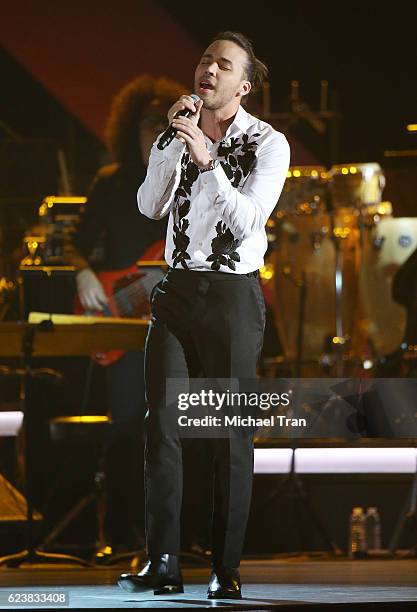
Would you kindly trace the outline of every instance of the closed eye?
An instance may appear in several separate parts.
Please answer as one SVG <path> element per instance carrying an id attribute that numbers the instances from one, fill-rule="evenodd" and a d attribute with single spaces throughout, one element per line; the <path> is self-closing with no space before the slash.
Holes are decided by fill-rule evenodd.
<path id="1" fill-rule="evenodd" d="M 224 65 L 219 65 L 219 68 L 222 70 L 230 70 L 232 69 L 228 66 Z M 206 60 L 203 60 L 199 63 L 202 65 L 209 65 L 212 63 Z"/>

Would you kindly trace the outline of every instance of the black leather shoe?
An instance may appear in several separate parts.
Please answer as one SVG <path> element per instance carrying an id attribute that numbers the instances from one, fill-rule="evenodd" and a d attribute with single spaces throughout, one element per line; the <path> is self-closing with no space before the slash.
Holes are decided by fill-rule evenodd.
<path id="1" fill-rule="evenodd" d="M 152 557 L 140 573 L 124 573 L 119 576 L 118 581 L 118 585 L 123 589 L 130 592 L 144 592 L 149 590 L 153 590 L 155 595 L 178 593 L 183 593 L 183 580 L 177 555 L 165 554 L 158 557 Z"/>
<path id="2" fill-rule="evenodd" d="M 214 568 L 212 572 L 208 588 L 208 599 L 241 599 L 241 586 L 239 569 L 237 568 L 221 567 L 223 568 Z"/>

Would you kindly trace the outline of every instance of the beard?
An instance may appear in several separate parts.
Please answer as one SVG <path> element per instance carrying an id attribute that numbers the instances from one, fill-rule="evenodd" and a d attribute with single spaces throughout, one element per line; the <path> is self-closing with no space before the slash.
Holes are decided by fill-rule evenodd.
<path id="1" fill-rule="evenodd" d="M 217 110 L 222 107 L 222 104 L 218 102 L 220 101 L 214 100 L 204 100 L 203 103 L 203 107 L 207 110 L 213 111 Z"/>
<path id="2" fill-rule="evenodd" d="M 235 91 L 231 92 L 224 92 L 220 95 L 217 91 L 214 96 L 209 96 L 203 100 L 203 104 L 204 108 L 211 111 L 215 111 L 220 109 L 224 107 L 231 102 L 235 96 Z"/>
<path id="3" fill-rule="evenodd" d="M 237 87 L 230 87 L 230 85 L 227 89 L 219 92 L 218 90 L 212 90 L 213 93 L 208 94 L 208 95 L 201 98 L 203 101 L 203 107 L 208 110 L 213 111 L 219 110 L 228 104 L 235 96 L 237 91 Z M 195 82 L 195 91 L 198 92 L 199 84 L 199 80 Z"/>

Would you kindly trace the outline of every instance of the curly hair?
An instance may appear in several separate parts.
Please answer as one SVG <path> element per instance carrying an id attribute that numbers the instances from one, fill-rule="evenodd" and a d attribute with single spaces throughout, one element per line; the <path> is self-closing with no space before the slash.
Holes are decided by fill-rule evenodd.
<path id="1" fill-rule="evenodd" d="M 122 164 L 129 164 L 131 160 L 136 158 L 139 148 L 139 123 L 146 109 L 156 100 L 173 104 L 188 89 L 178 83 L 165 77 L 156 78 L 144 73 L 126 84 L 113 99 L 109 116 L 106 124 L 105 135 L 105 143 L 116 161 Z"/>

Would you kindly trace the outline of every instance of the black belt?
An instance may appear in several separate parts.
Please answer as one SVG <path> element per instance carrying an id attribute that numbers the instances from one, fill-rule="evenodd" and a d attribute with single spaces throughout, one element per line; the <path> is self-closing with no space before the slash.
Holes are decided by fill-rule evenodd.
<path id="1" fill-rule="evenodd" d="M 243 274 L 238 274 L 234 276 L 240 276 L 253 277 L 258 278 L 259 276 L 259 270 L 255 270 L 255 271 L 249 273 Z M 174 272 L 184 272 L 188 271 L 189 272 L 193 270 L 186 270 L 179 268 L 173 268 L 169 266 L 167 271 Z M 208 271 L 196 271 L 200 273 L 203 272 L 203 274 L 211 274 L 213 273 L 211 271 L 207 270 Z M 220 272 L 221 275 L 222 274 L 228 276 L 233 276 L 233 274 L 232 273 Z M 217 272 L 213 272 L 215 275 L 216 273 Z M 219 274 L 219 273 L 218 271 L 217 274 Z"/>

